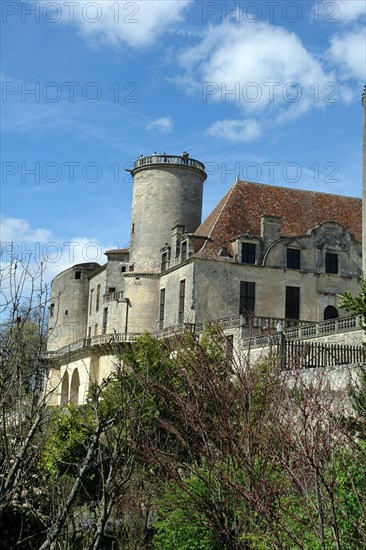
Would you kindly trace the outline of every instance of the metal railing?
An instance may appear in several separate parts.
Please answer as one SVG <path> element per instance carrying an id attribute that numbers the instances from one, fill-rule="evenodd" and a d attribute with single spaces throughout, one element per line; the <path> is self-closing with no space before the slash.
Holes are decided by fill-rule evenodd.
<path id="1" fill-rule="evenodd" d="M 310 342 L 306 342 L 290 341 L 279 347 L 279 351 L 282 355 L 283 366 L 287 369 L 300 368 L 305 368 L 334 367 L 340 365 L 361 364 L 365 363 L 366 355 L 365 347 L 361 345 L 352 345 Z"/>
<path id="2" fill-rule="evenodd" d="M 155 154 L 157 155 L 146 156 L 140 157 L 134 164 L 134 169 L 151 165 L 157 164 L 161 164 L 165 165 L 167 164 L 182 165 L 192 167 L 200 170 L 205 172 L 205 165 L 199 161 L 192 158 L 175 155 Z"/>

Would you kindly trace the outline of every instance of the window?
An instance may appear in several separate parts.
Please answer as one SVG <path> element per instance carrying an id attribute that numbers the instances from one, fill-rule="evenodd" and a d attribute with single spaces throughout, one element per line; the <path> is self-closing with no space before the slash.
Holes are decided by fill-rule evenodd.
<path id="1" fill-rule="evenodd" d="M 96 302 L 96 312 L 99 311 L 100 301 L 100 283 L 97 287 Z"/>
<path id="2" fill-rule="evenodd" d="M 65 316 L 68 316 L 68 310 L 65 310 Z"/>
<path id="3" fill-rule="evenodd" d="M 182 261 L 185 261 L 187 258 L 187 241 L 186 241 L 181 244 L 181 249 Z"/>
<path id="4" fill-rule="evenodd" d="M 89 310 L 89 314 L 93 313 L 92 312 L 92 308 L 94 292 L 94 289 L 91 289 L 90 294 L 90 299 Z"/>
<path id="5" fill-rule="evenodd" d="M 122 266 L 121 269 L 121 273 L 127 272 L 126 271 L 126 266 Z"/>
<path id="6" fill-rule="evenodd" d="M 75 271 L 75 279 L 76 279 L 80 280 L 81 278 L 81 271 Z"/>
<path id="7" fill-rule="evenodd" d="M 325 269 L 326 273 L 338 274 L 338 255 L 333 253 L 326 253 L 325 258 Z"/>
<path id="8" fill-rule="evenodd" d="M 163 272 L 167 270 L 169 266 L 168 263 L 168 252 L 164 252 L 162 255 L 161 270 Z"/>
<path id="9" fill-rule="evenodd" d="M 159 317 L 159 329 L 162 330 L 164 326 L 164 320 L 165 300 L 165 289 L 161 289 L 160 294 L 160 298 Z"/>
<path id="10" fill-rule="evenodd" d="M 245 282 L 241 281 L 240 284 L 240 297 L 239 310 L 239 314 L 249 314 L 254 313 L 255 305 L 255 282 Z"/>
<path id="11" fill-rule="evenodd" d="M 108 318 L 108 308 L 104 308 L 103 313 L 103 319 L 102 330 L 102 334 L 106 334 L 107 330 Z"/>
<path id="12" fill-rule="evenodd" d="M 300 287 L 291 287 L 287 286 L 286 289 L 285 317 L 287 319 L 294 319 L 298 320 L 300 317 Z"/>
<path id="13" fill-rule="evenodd" d="M 287 268 L 292 269 L 300 269 L 300 251 L 299 249 L 287 248 Z"/>
<path id="14" fill-rule="evenodd" d="M 252 243 L 242 243 L 242 255 L 241 262 L 247 264 L 255 264 L 256 256 L 256 245 Z"/>
<path id="15" fill-rule="evenodd" d="M 181 280 L 183 281 L 180 281 L 179 298 L 178 321 L 178 324 L 183 324 L 184 320 L 184 316 L 185 296 L 185 280 Z"/>
<path id="16" fill-rule="evenodd" d="M 92 338 L 91 337 L 91 329 L 92 331 L 91 326 L 89 326 L 88 331 L 88 339 Z"/>
<path id="17" fill-rule="evenodd" d="M 50 306 L 50 317 L 53 317 L 54 315 L 55 304 L 53 303 L 51 303 Z"/>

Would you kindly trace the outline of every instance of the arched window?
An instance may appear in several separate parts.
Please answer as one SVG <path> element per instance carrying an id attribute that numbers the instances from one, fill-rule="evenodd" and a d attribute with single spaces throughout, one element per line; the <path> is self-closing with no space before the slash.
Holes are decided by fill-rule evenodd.
<path id="1" fill-rule="evenodd" d="M 330 305 L 326 307 L 324 311 L 324 320 L 330 320 L 328 319 L 338 318 L 338 313 L 337 309 L 333 306 L 330 306 Z"/>
<path id="2" fill-rule="evenodd" d="M 71 381 L 70 398 L 70 402 L 74 404 L 78 404 L 79 400 L 79 389 L 80 383 L 79 374 L 77 369 L 75 369 L 73 373 Z"/>
<path id="3" fill-rule="evenodd" d="M 67 370 L 64 374 L 62 381 L 61 390 L 61 406 L 63 406 L 67 405 L 69 398 L 69 378 Z"/>

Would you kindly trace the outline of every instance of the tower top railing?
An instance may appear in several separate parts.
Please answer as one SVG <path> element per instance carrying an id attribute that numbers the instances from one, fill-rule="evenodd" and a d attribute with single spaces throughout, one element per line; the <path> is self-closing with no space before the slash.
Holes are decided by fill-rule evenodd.
<path id="1" fill-rule="evenodd" d="M 192 167 L 205 172 L 205 165 L 199 161 L 189 157 L 187 153 L 179 155 L 156 154 L 148 156 L 141 156 L 134 164 L 134 170 L 145 167 L 153 165 L 178 165 Z"/>

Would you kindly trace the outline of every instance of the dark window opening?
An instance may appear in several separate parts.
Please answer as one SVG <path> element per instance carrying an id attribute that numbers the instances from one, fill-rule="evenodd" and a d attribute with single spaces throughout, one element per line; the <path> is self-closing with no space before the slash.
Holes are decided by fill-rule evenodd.
<path id="1" fill-rule="evenodd" d="M 183 324 L 184 320 L 184 316 L 185 296 L 185 280 L 181 280 L 183 281 L 180 281 L 179 298 L 178 321 L 178 324 Z"/>
<path id="2" fill-rule="evenodd" d="M 300 251 L 299 249 L 287 248 L 287 268 L 292 269 L 300 269 Z"/>
<path id="3" fill-rule="evenodd" d="M 240 297 L 239 310 L 239 314 L 250 314 L 254 313 L 255 305 L 255 282 L 245 282 L 241 281 L 240 284 Z"/>
<path id="4" fill-rule="evenodd" d="M 333 318 L 338 318 L 339 316 L 337 309 L 333 306 L 327 306 L 324 311 L 324 320 L 335 319 Z"/>
<path id="5" fill-rule="evenodd" d="M 96 303 L 96 312 L 100 311 L 99 310 L 100 304 L 100 285 L 97 286 Z"/>
<path id="6" fill-rule="evenodd" d="M 338 274 L 338 255 L 333 253 L 326 253 L 325 260 L 325 269 L 326 273 L 337 274 Z"/>
<path id="7" fill-rule="evenodd" d="M 241 262 L 247 264 L 255 264 L 256 256 L 256 245 L 252 243 L 242 243 L 242 255 Z"/>
<path id="8" fill-rule="evenodd" d="M 187 243 L 186 241 L 181 244 L 181 251 L 182 261 L 185 261 L 187 258 Z"/>
<path id="9" fill-rule="evenodd" d="M 291 319 L 298 320 L 300 317 L 300 287 L 291 287 L 287 286 L 286 289 L 285 317 L 285 319 Z"/>
<path id="10" fill-rule="evenodd" d="M 65 316 L 69 315 L 68 314 L 68 310 L 65 310 Z"/>
<path id="11" fill-rule="evenodd" d="M 112 294 L 115 293 L 116 289 L 115 287 L 108 287 L 108 294 Z"/>
<path id="12" fill-rule="evenodd" d="M 135 225 L 134 223 L 132 225 L 131 232 L 133 235 L 134 231 Z"/>
<path id="13" fill-rule="evenodd" d="M 75 279 L 79 279 L 77 280 L 81 279 L 81 271 L 75 271 Z"/>
<path id="14" fill-rule="evenodd" d="M 54 315 L 55 304 L 53 303 L 51 304 L 50 305 L 50 317 L 53 317 Z"/>
<path id="15" fill-rule="evenodd" d="M 161 270 L 162 272 L 167 270 L 169 266 L 168 259 L 168 252 L 166 252 L 162 254 Z"/>
<path id="16" fill-rule="evenodd" d="M 122 273 L 126 272 L 126 266 L 122 266 L 121 269 L 121 271 Z"/>
<path id="17" fill-rule="evenodd" d="M 162 330 L 164 326 L 165 300 L 165 289 L 161 289 L 160 294 L 160 298 L 159 317 L 159 329 Z"/>
<path id="18" fill-rule="evenodd" d="M 94 292 L 94 289 L 91 289 L 90 294 L 90 299 L 89 310 L 89 314 L 93 313 L 92 312 L 92 308 Z"/>
<path id="19" fill-rule="evenodd" d="M 102 330 L 102 334 L 106 334 L 107 330 L 108 318 L 108 308 L 105 308 L 103 312 L 103 321 Z"/>

